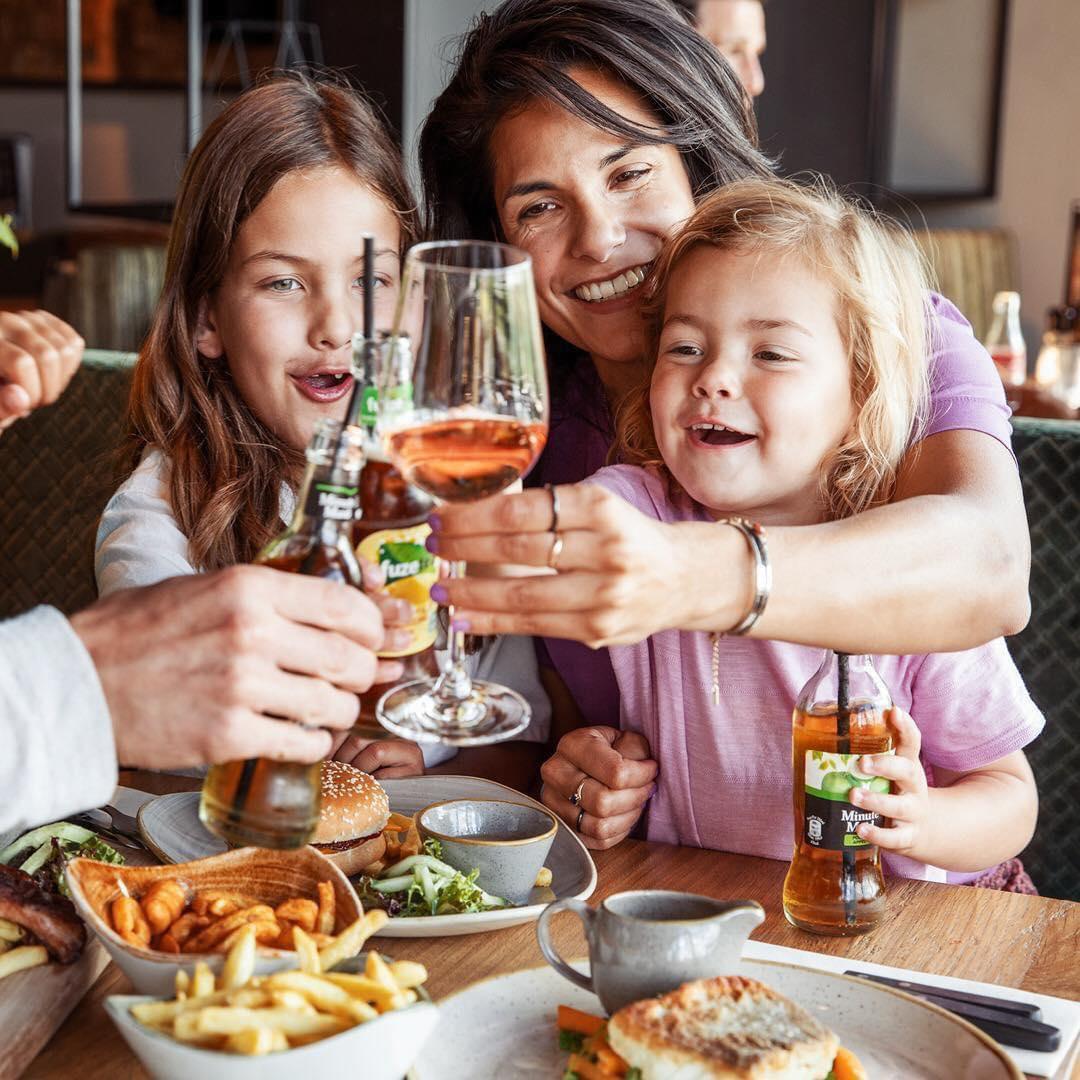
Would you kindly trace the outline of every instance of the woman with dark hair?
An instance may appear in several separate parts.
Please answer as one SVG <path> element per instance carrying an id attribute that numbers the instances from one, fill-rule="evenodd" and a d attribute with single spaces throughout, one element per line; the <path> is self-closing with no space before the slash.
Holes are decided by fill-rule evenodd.
<path id="1" fill-rule="evenodd" d="M 652 265 L 665 241 L 690 214 L 697 199 L 726 182 L 771 171 L 758 149 L 750 102 L 730 67 L 666 0 L 508 0 L 467 34 L 454 75 L 426 122 L 419 146 L 430 225 L 439 236 L 495 236 L 532 254 L 541 316 L 547 326 L 553 382 L 550 442 L 529 483 L 564 484 L 554 492 L 532 491 L 439 512 L 433 544 L 445 558 L 550 566 L 558 574 L 511 581 L 468 578 L 441 587 L 473 632 L 543 634 L 554 677 L 547 681 L 565 730 L 583 722 L 596 725 L 569 732 L 544 768 L 545 801 L 599 847 L 625 836 L 647 798 L 656 768 L 646 746 L 617 732 L 620 702 L 603 646 L 635 641 L 666 628 L 730 631 L 857 652 L 908 653 L 965 649 L 1023 627 L 1027 617 L 1028 539 L 1004 396 L 993 365 L 956 309 L 940 296 L 929 297 L 932 412 L 923 436 L 902 461 L 892 501 L 839 522 L 768 528 L 767 554 L 734 529 L 699 523 L 658 524 L 593 485 L 574 485 L 602 465 L 613 439 L 615 411 L 641 376 L 645 337 L 640 310 Z"/>

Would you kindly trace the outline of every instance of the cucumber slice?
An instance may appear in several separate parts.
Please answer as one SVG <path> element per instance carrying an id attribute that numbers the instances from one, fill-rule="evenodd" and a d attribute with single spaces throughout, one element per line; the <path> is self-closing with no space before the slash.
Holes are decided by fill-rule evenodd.
<path id="1" fill-rule="evenodd" d="M 34 849 L 34 854 L 43 845 L 48 846 L 53 837 L 81 844 L 93 838 L 96 834 L 90 830 L 67 822 L 59 822 L 42 826 L 18 838 L 0 852 L 0 864 L 10 864 L 15 856 L 29 849 Z"/>

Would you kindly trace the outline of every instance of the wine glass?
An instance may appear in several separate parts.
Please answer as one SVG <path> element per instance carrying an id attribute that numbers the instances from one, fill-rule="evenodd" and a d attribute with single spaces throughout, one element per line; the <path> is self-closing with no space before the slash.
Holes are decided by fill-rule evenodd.
<path id="1" fill-rule="evenodd" d="M 413 247 L 407 255 L 393 330 L 378 360 L 379 434 L 391 459 L 407 480 L 436 498 L 451 502 L 471 502 L 500 492 L 526 474 L 539 456 L 547 437 L 548 403 L 545 361 L 530 258 L 518 249 L 495 242 L 429 242 Z M 528 725 L 531 709 L 519 694 L 495 683 L 471 679 L 463 663 L 463 633 L 454 630 L 452 608 L 448 654 L 437 680 L 413 680 L 393 688 L 380 699 L 376 712 L 381 725 L 401 737 L 422 741 L 476 746 L 512 738 Z M 462 575 L 464 564 L 450 562 L 450 577 Z"/>

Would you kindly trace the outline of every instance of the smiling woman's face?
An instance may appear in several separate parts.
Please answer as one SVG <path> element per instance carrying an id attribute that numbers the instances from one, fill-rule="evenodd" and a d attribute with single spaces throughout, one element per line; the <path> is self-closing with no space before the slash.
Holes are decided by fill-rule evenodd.
<path id="1" fill-rule="evenodd" d="M 589 124 L 551 102 L 537 100 L 503 119 L 493 131 L 490 152 L 494 165 L 493 190 L 499 219 L 506 240 L 532 255 L 540 314 L 545 324 L 561 337 L 590 354 L 603 374 L 604 363 L 636 362 L 643 356 L 644 338 L 640 307 L 645 290 L 641 286 L 665 239 L 693 212 L 694 204 L 689 180 L 678 149 L 670 145 L 628 145 L 625 139 Z M 575 69 L 569 74 L 597 99 L 628 120 L 644 125 L 656 125 L 657 119 L 621 82 L 596 72 Z"/>

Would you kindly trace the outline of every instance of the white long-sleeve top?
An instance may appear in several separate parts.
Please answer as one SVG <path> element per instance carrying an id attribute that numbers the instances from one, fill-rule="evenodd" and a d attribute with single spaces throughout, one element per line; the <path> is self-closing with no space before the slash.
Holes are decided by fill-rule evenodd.
<path id="1" fill-rule="evenodd" d="M 107 704 L 92 659 L 66 618 L 56 608 L 41 606 L 15 618 L 0 622 L 0 847 L 9 833 L 15 833 L 106 802 L 114 791 L 118 775 L 117 757 Z"/>
<path id="2" fill-rule="evenodd" d="M 188 540 L 173 516 L 168 486 L 168 461 L 158 449 L 151 449 L 111 498 L 103 513 L 96 539 L 95 568 L 99 594 L 103 596 L 121 589 L 152 584 L 169 577 L 196 572 L 189 558 Z M 540 680 L 532 638 L 517 636 L 503 636 L 490 640 L 478 654 L 468 658 L 470 676 L 510 686 L 524 697 L 533 711 L 530 726 L 518 738 L 536 742 L 546 742 L 550 726 L 551 706 Z M 423 744 L 424 763 L 431 766 L 451 758 L 456 750 L 439 744 Z M 284 483 L 281 490 L 279 511 L 283 522 L 291 520 L 296 494 Z"/>

